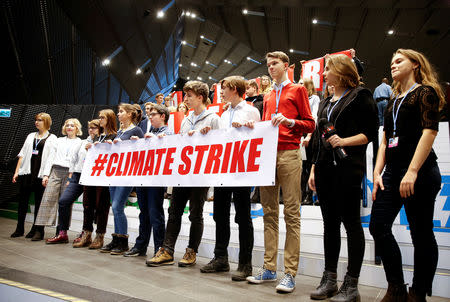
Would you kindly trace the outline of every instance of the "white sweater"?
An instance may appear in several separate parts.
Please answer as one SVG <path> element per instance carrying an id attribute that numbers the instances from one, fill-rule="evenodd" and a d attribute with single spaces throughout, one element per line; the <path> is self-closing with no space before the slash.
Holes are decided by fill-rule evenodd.
<path id="1" fill-rule="evenodd" d="M 70 162 L 69 173 L 81 173 L 83 168 L 84 163 L 87 152 L 86 148 L 85 148 L 88 143 L 92 143 L 93 142 L 91 138 L 89 136 L 86 140 L 82 140 L 81 144 L 80 144 L 78 149 L 72 156 Z"/>
<path id="2" fill-rule="evenodd" d="M 31 132 L 27 137 L 22 148 L 17 156 L 23 158 L 21 165 L 19 168 L 19 175 L 26 175 L 31 174 L 31 161 L 34 139 L 39 132 Z M 39 178 L 43 178 L 44 174 L 44 169 L 45 165 L 49 158 L 50 153 L 56 144 L 57 138 L 54 134 L 50 134 L 46 140 L 43 150 L 41 160 L 41 164 L 38 176 Z"/>
<path id="3" fill-rule="evenodd" d="M 53 165 L 56 165 L 69 168 L 71 159 L 74 155 L 78 151 L 82 141 L 81 139 L 77 137 L 73 139 L 70 139 L 66 136 L 62 137 L 58 137 L 55 146 L 51 151 L 49 159 L 45 165 L 43 176 L 49 176 Z"/>

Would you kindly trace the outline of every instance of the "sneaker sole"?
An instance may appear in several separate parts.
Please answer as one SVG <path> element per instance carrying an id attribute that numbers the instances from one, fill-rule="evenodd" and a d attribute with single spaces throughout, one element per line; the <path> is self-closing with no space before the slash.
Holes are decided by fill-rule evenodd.
<path id="1" fill-rule="evenodd" d="M 99 252 L 102 253 L 111 253 L 111 250 L 101 250 L 100 248 Z"/>
<path id="2" fill-rule="evenodd" d="M 167 261 L 169 262 L 157 263 L 152 263 L 146 262 L 146 265 L 150 267 L 152 267 L 167 266 L 172 265 L 176 262 L 172 261 Z"/>
<path id="3" fill-rule="evenodd" d="M 246 279 L 249 283 L 254 284 L 259 284 L 267 282 L 276 282 L 277 280 L 278 279 L 262 280 L 250 280 Z"/>
<path id="4" fill-rule="evenodd" d="M 276 288 L 276 291 L 279 293 L 291 293 L 293 292 L 295 288 Z"/>

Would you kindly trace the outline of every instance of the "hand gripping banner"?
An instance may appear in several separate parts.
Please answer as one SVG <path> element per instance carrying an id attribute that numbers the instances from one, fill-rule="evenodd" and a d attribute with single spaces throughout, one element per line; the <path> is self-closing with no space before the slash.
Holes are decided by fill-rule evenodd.
<path id="1" fill-rule="evenodd" d="M 191 186 L 196 187 L 217 186 L 262 186 L 275 185 L 275 170 L 278 136 L 278 127 L 271 126 L 271 121 L 256 123 L 254 130 L 246 127 L 211 130 L 206 136 L 196 132 L 193 136 L 183 135 L 175 135 L 119 142 L 115 144 L 102 143 L 91 147 L 87 153 L 80 180 L 80 184 L 90 186 Z"/>

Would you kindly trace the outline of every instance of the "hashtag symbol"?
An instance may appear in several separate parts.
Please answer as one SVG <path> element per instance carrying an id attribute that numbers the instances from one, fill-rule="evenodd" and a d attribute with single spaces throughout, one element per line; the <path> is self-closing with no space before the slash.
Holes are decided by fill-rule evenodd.
<path id="1" fill-rule="evenodd" d="M 91 176 L 95 176 L 96 171 L 97 173 L 96 177 L 97 176 L 100 176 L 101 171 L 105 170 L 104 169 L 104 165 L 107 163 L 108 155 L 109 154 L 104 154 L 102 158 L 102 154 L 99 154 L 98 158 L 95 161 L 95 165 L 92 169 L 92 171 Z"/>

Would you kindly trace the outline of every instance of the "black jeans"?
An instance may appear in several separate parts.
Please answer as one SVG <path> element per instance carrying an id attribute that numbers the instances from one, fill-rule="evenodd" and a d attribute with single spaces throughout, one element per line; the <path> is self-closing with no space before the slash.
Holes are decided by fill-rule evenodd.
<path id="1" fill-rule="evenodd" d="M 251 187 L 214 187 L 214 212 L 213 217 L 216 224 L 216 240 L 214 253 L 216 257 L 228 256 L 227 250 L 230 237 L 230 215 L 231 199 L 233 194 L 233 201 L 236 213 L 235 220 L 239 227 L 239 245 L 240 249 L 239 254 L 239 264 L 247 264 L 251 263 L 254 238 L 253 231 L 253 227 L 250 210 L 250 199 Z"/>
<path id="2" fill-rule="evenodd" d="M 101 234 L 106 233 L 109 211 L 111 205 L 109 187 L 93 186 L 84 186 L 83 195 L 83 230 L 93 232 L 93 223 L 95 222 L 97 225 L 96 233 Z"/>
<path id="3" fill-rule="evenodd" d="M 419 171 L 414 188 L 414 195 L 404 199 L 400 197 L 399 188 L 400 183 L 408 168 L 401 168 L 388 165 L 383 175 L 384 191 L 379 190 L 372 207 L 370 226 L 370 231 L 379 250 L 388 283 L 399 284 L 404 284 L 401 253 L 398 245 L 392 233 L 392 225 L 403 204 L 409 224 L 412 241 L 414 248 L 414 262 L 413 289 L 422 294 L 427 293 L 431 296 L 432 284 L 438 261 L 438 249 L 433 230 L 433 221 L 435 198 L 441 187 L 441 175 L 436 161 L 426 163 Z"/>
<path id="4" fill-rule="evenodd" d="M 189 219 L 191 223 L 190 230 L 190 234 L 188 248 L 192 248 L 196 252 L 198 252 L 198 248 L 201 241 L 204 226 L 203 223 L 203 206 L 206 199 L 208 188 L 206 187 L 178 187 L 173 188 L 171 204 L 168 210 L 169 215 L 163 247 L 171 253 L 173 254 L 176 241 L 180 231 L 182 222 L 182 216 L 188 200 L 189 200 Z"/>
<path id="5" fill-rule="evenodd" d="M 30 173 L 29 175 L 22 175 L 18 177 L 18 181 L 20 186 L 19 198 L 18 211 L 18 218 L 17 225 L 16 229 L 21 232 L 24 232 L 24 223 L 28 209 L 29 199 L 32 191 L 34 194 L 35 206 L 34 213 L 33 228 L 34 226 L 34 222 L 38 213 L 42 198 L 45 188 L 42 184 L 42 179 L 38 178 L 33 178 Z"/>
<path id="6" fill-rule="evenodd" d="M 74 172 L 68 185 L 62 194 L 58 202 L 59 206 L 58 213 L 59 211 L 58 226 L 58 230 L 68 231 L 71 219 L 72 209 L 73 204 L 78 197 L 83 193 L 83 186 L 79 184 L 79 180 L 81 175 L 81 173 Z"/>
<path id="7" fill-rule="evenodd" d="M 136 242 L 134 247 L 141 251 L 146 251 L 149 244 L 152 228 L 153 230 L 154 252 L 156 253 L 163 243 L 165 232 L 165 218 L 163 206 L 165 187 L 136 187 L 138 203 L 140 209 L 139 220 L 139 235 L 136 239 Z"/>
<path id="8" fill-rule="evenodd" d="M 323 218 L 324 234 L 325 270 L 336 273 L 341 243 L 341 223 L 343 223 L 347 234 L 348 262 L 347 274 L 358 279 L 362 265 L 365 247 L 365 240 L 360 217 L 360 203 L 361 185 L 363 174 L 362 169 L 352 165 L 346 165 L 339 162 L 336 167 L 331 163 L 317 164 L 315 168 L 315 181 L 318 197 Z"/>

